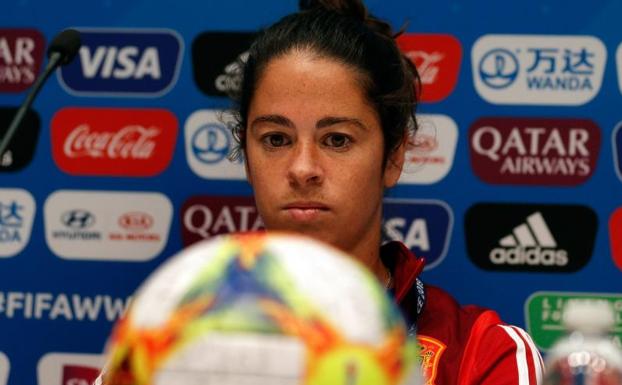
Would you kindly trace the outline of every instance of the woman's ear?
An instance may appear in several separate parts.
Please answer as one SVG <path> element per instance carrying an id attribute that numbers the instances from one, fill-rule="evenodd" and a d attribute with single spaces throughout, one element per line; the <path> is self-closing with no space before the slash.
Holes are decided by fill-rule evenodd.
<path id="1" fill-rule="evenodd" d="M 389 188 L 394 186 L 400 178 L 405 160 L 406 148 L 408 144 L 408 138 L 406 135 L 397 148 L 394 149 L 389 155 L 387 159 L 384 171 L 384 187 Z"/>

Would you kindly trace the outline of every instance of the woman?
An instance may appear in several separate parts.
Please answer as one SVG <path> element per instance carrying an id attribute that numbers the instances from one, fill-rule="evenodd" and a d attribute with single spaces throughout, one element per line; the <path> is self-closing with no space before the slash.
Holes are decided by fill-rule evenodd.
<path id="1" fill-rule="evenodd" d="M 397 48 L 392 30 L 388 24 L 370 16 L 362 3 L 356 0 L 308 1 L 303 11 L 284 18 L 263 32 L 252 45 L 245 68 L 239 99 L 239 118 L 235 132 L 245 157 L 248 178 L 254 190 L 257 207 L 268 229 L 302 233 L 331 244 L 349 253 L 367 266 L 394 294 L 396 300 L 412 324 L 422 346 L 423 370 L 429 384 L 535 384 L 540 382 L 542 368 L 541 359 L 529 336 L 521 329 L 503 324 L 495 312 L 474 306 L 461 307 L 448 294 L 435 287 L 423 285 L 417 278 L 424 264 L 400 243 L 391 243 L 381 247 L 382 201 L 384 190 L 396 184 L 401 172 L 407 143 L 416 130 L 414 111 L 417 104 L 415 87 L 418 77 L 415 69 Z"/>

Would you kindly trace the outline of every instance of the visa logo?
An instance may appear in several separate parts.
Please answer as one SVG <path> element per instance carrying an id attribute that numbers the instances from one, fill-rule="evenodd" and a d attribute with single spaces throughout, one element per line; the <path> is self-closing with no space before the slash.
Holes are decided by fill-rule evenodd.
<path id="1" fill-rule="evenodd" d="M 177 80 L 183 54 L 183 42 L 177 32 L 170 30 L 151 30 L 91 29 L 81 30 L 82 44 L 77 58 L 69 65 L 60 69 L 58 73 L 60 83 L 70 94 L 100 96 L 160 96 L 169 91 Z"/>
<path id="2" fill-rule="evenodd" d="M 453 213 L 450 206 L 440 200 L 405 199 L 385 198 L 383 202 L 384 232 L 384 241 L 399 241 L 405 244 L 415 255 L 426 259 L 426 271 L 440 264 L 446 256 L 451 236 L 453 224 Z"/>
<path id="3" fill-rule="evenodd" d="M 430 249 L 430 240 L 427 226 L 427 222 L 423 219 L 414 219 L 409 225 L 405 217 L 394 217 L 385 221 L 385 229 L 387 237 L 392 240 L 397 240 L 404 243 L 409 249 L 417 248 L 423 252 L 428 252 Z"/>
<path id="4" fill-rule="evenodd" d="M 141 79 L 148 76 L 154 79 L 160 79 L 162 75 L 161 73 L 159 55 L 156 47 L 147 47 L 142 53 L 137 46 L 129 46 L 124 48 L 99 46 L 92 53 L 90 47 L 81 47 L 79 52 L 83 75 L 87 78 L 94 78 L 98 75 L 102 78 L 130 79 L 128 78 Z"/>

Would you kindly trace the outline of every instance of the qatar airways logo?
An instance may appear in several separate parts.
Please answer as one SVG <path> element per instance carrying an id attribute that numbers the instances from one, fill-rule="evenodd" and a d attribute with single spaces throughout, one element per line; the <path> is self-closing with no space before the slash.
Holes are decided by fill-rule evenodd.
<path id="1" fill-rule="evenodd" d="M 170 111 L 158 109 L 123 109 L 67 108 L 57 112 L 52 121 L 52 135 L 53 157 L 60 169 L 68 173 L 78 175 L 145 176 L 152 176 L 161 172 L 169 165 L 172 155 L 178 128 L 176 118 Z"/>
<path id="2" fill-rule="evenodd" d="M 188 199 L 183 205 L 181 211 L 182 237 L 184 246 L 186 246 L 217 235 L 230 233 L 263 230 L 264 224 L 258 212 L 252 197 L 206 196 L 196 196 Z"/>
<path id="3" fill-rule="evenodd" d="M 44 37 L 39 31 L 31 29 L 0 29 L 0 92 L 20 92 L 26 90 L 29 86 L 33 84 L 40 69 L 42 63 L 45 43 Z"/>
<path id="4" fill-rule="evenodd" d="M 493 118 L 483 118 L 478 120 L 470 127 L 469 134 L 471 164 L 475 173 L 483 180 L 489 183 L 500 184 L 551 185 L 568 186 L 580 184 L 590 178 L 595 168 L 601 144 L 600 130 L 592 120 L 580 119 Z"/>

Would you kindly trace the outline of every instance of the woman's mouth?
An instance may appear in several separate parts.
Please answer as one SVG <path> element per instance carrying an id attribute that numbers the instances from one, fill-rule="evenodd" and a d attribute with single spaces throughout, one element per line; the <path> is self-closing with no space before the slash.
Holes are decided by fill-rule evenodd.
<path id="1" fill-rule="evenodd" d="M 318 202 L 294 202 L 284 206 L 284 209 L 288 214 L 292 220 L 297 221 L 303 222 L 307 222 L 315 220 L 325 213 L 329 211 L 329 207 L 325 205 Z"/>

